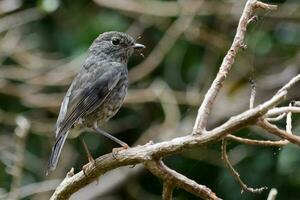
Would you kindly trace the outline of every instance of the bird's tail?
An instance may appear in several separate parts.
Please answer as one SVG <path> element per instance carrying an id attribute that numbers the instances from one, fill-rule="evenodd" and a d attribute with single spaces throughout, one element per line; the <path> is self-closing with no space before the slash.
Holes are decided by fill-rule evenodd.
<path id="1" fill-rule="evenodd" d="M 69 131 L 68 131 L 65 133 L 58 136 L 60 137 L 57 138 L 55 143 L 52 148 L 52 152 L 48 163 L 48 168 L 46 174 L 47 176 L 51 171 L 55 170 L 60 156 L 63 146 L 68 135 Z"/>

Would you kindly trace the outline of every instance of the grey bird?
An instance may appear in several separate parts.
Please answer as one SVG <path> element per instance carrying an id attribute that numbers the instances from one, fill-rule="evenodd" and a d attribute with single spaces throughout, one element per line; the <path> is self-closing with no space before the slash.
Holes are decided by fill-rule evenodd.
<path id="1" fill-rule="evenodd" d="M 136 43 L 132 37 L 124 33 L 111 31 L 99 35 L 89 48 L 87 57 L 80 71 L 74 79 L 65 96 L 62 103 L 56 125 L 56 141 L 52 148 L 52 152 L 48 164 L 48 172 L 55 170 L 65 141 L 71 129 L 76 128 L 92 128 L 95 132 L 103 135 L 118 143 L 124 148 L 128 148 L 127 144 L 99 128 L 98 126 L 107 121 L 117 113 L 121 106 L 126 95 L 128 86 L 128 76 L 127 65 L 129 57 L 133 54 L 135 50 L 140 50 L 146 47 L 144 45 Z"/>

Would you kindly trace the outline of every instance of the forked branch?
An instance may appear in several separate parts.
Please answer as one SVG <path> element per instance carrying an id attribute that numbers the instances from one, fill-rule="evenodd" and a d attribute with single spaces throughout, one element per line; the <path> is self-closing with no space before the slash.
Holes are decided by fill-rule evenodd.
<path id="1" fill-rule="evenodd" d="M 219 200 L 221 199 L 216 196 L 216 194 L 212 192 L 209 188 L 203 185 L 201 185 L 192 180 L 177 172 L 167 167 L 161 160 L 155 161 L 156 160 L 152 161 L 153 160 L 149 161 L 144 164 L 148 170 L 158 177 L 162 179 L 165 183 L 172 183 L 172 185 L 177 186 L 175 187 L 181 188 L 203 199 L 210 200 Z"/>
<path id="2" fill-rule="evenodd" d="M 201 130 L 205 129 L 207 124 L 208 118 L 213 106 L 215 100 L 217 96 L 225 81 L 225 80 L 229 73 L 235 60 L 235 58 L 239 50 L 245 48 L 244 42 L 248 24 L 251 20 L 254 14 L 257 9 L 272 10 L 278 9 L 276 5 L 270 5 L 254 0 L 248 0 L 246 4 L 239 22 L 235 36 L 232 44 L 229 50 L 223 60 L 217 75 L 206 94 L 202 103 L 199 108 L 196 120 L 194 125 L 193 132 L 194 134 L 201 133 Z"/>

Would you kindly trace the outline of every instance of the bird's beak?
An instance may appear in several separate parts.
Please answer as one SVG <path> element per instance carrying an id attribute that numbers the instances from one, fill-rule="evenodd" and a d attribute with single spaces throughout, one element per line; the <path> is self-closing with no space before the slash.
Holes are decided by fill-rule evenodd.
<path id="1" fill-rule="evenodd" d="M 145 48 L 146 47 L 142 44 L 136 43 L 133 45 L 133 48 L 136 50 L 140 50 Z"/>

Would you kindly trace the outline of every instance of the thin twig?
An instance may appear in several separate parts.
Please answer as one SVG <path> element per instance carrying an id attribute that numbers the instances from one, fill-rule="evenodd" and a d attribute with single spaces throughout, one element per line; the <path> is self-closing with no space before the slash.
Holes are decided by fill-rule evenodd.
<path id="1" fill-rule="evenodd" d="M 286 118 L 286 131 L 287 133 L 292 134 L 292 112 L 288 112 Z M 291 108 L 292 104 L 292 103 L 290 103 L 289 105 Z"/>
<path id="2" fill-rule="evenodd" d="M 286 140 L 273 141 L 269 140 L 257 140 L 245 138 L 240 137 L 233 135 L 228 135 L 227 134 L 226 139 L 241 143 L 250 145 L 265 146 L 270 146 L 281 147 L 287 145 L 289 142 Z"/>
<path id="3" fill-rule="evenodd" d="M 298 74 L 298 75 L 294 77 L 285 85 L 277 92 L 280 93 L 280 92 L 288 90 L 298 82 L 299 82 L 300 78 L 300 74 Z"/>
<path id="4" fill-rule="evenodd" d="M 264 129 L 270 133 L 271 133 L 277 136 L 287 140 L 299 146 L 300 146 L 300 137 L 296 135 L 290 134 L 284 130 L 279 129 L 277 126 L 270 123 L 266 120 L 261 120 L 257 122 L 257 125 Z"/>
<path id="5" fill-rule="evenodd" d="M 285 107 L 280 107 L 274 108 L 268 111 L 266 115 L 268 117 L 276 116 L 281 114 L 290 112 L 295 113 L 300 113 L 300 107 L 291 106 L 287 106 Z"/>
<path id="6" fill-rule="evenodd" d="M 250 81 L 251 89 L 250 96 L 249 109 L 252 109 L 254 106 L 255 99 L 256 93 L 256 85 L 254 81 L 254 80 L 251 79 Z"/>
<path id="7" fill-rule="evenodd" d="M 266 117 L 265 119 L 270 122 L 275 122 L 279 121 L 285 117 L 286 115 L 286 113 L 283 113 L 281 114 L 276 117 Z"/>
<path id="8" fill-rule="evenodd" d="M 222 141 L 221 151 L 222 153 L 222 158 L 226 165 L 229 169 L 231 173 L 234 177 L 239 183 L 242 188 L 242 190 L 241 192 L 245 191 L 255 193 L 260 193 L 267 189 L 267 187 L 253 188 L 247 186 L 241 179 L 239 174 L 233 167 L 229 160 L 226 152 L 227 140 L 225 139 L 223 140 Z"/>

